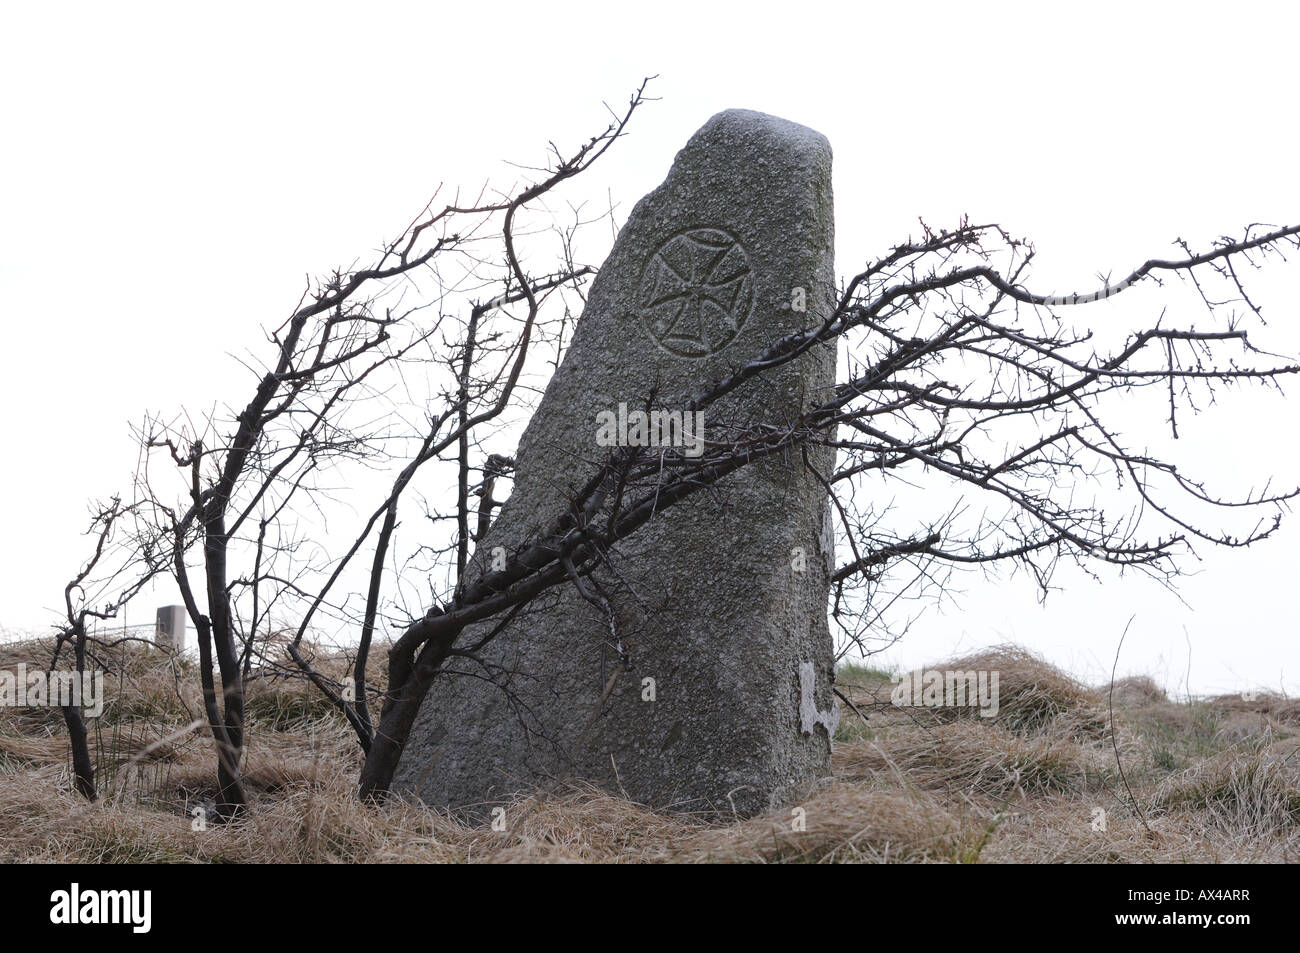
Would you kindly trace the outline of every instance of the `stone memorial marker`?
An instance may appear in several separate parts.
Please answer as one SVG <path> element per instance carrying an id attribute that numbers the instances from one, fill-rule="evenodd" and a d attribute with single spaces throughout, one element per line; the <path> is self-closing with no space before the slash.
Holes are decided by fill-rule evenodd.
<path id="1" fill-rule="evenodd" d="M 580 779 L 655 807 L 748 816 L 803 795 L 829 774 L 830 741 L 840 713 L 832 691 L 833 657 L 826 616 L 833 543 L 826 491 L 797 451 L 758 461 L 665 511 L 617 547 L 596 575 L 614 611 L 614 632 L 607 613 L 568 584 L 550 590 L 515 617 L 481 653 L 490 671 L 467 659 L 451 659 L 453 675 L 436 678 L 413 727 L 394 779 L 394 789 L 480 817 L 502 797 L 558 780 Z M 828 345 L 754 379 L 697 416 L 648 418 L 646 411 L 671 411 L 787 334 L 823 319 L 833 302 L 833 226 L 830 144 L 810 129 L 758 112 L 730 110 L 713 117 L 679 153 L 664 183 L 637 204 L 594 283 L 574 337 L 519 445 L 513 492 L 475 553 L 471 572 L 488 569 L 493 553 L 512 552 L 564 511 L 568 497 L 607 459 L 611 446 L 662 435 L 697 457 L 704 444 L 761 422 L 779 426 L 828 396 L 835 380 L 835 350 Z M 834 463 L 828 448 L 810 445 L 808 459 L 825 476 Z M 471 645 L 500 620 L 467 629 L 458 645 Z"/>

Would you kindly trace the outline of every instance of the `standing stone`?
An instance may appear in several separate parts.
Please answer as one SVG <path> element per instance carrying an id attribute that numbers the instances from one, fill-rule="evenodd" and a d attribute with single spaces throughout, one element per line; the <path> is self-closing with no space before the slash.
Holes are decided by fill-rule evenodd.
<path id="1" fill-rule="evenodd" d="M 756 462 L 662 513 L 617 547 L 596 575 L 615 610 L 617 636 L 629 664 L 600 703 L 620 660 L 607 614 L 568 584 L 549 591 L 522 612 L 480 653 L 488 669 L 466 659 L 453 660 L 454 677 L 439 676 L 424 702 L 395 775 L 394 789 L 479 817 L 508 794 L 576 778 L 658 808 L 748 816 L 802 795 L 829 774 L 830 744 L 838 718 L 827 610 L 833 539 L 826 491 L 796 451 Z M 514 490 L 474 555 L 473 573 L 488 570 L 494 552 L 512 553 L 567 509 L 567 501 L 611 453 L 598 436 L 602 422 L 648 406 L 672 410 L 785 335 L 823 319 L 833 302 L 833 227 L 830 147 L 823 135 L 760 112 L 732 110 L 715 115 L 679 153 L 665 182 L 635 207 L 594 284 L 574 337 L 518 447 Z M 704 438 L 716 442 L 755 424 L 782 425 L 831 393 L 836 351 L 828 345 L 754 379 L 703 413 Z M 831 449 L 810 444 L 807 458 L 824 477 L 834 464 Z M 468 628 L 458 644 L 471 645 L 497 621 Z"/>
<path id="2" fill-rule="evenodd" d="M 186 607 L 181 605 L 159 607 L 156 612 L 155 635 L 155 644 L 178 652 L 183 651 L 188 615 Z"/>

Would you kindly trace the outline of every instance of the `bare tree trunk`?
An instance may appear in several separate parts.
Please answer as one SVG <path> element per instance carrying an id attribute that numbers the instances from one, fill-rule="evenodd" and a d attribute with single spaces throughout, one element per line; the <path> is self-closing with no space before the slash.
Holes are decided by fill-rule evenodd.
<path id="1" fill-rule="evenodd" d="M 436 643 L 430 643 L 421 654 L 411 675 L 396 695 L 390 698 L 382 713 L 379 725 L 366 758 L 359 780 L 359 793 L 362 799 L 373 800 L 381 798 L 387 794 L 407 739 L 422 703 L 459 630 L 448 633 Z"/>
<path id="2" fill-rule="evenodd" d="M 97 797 L 93 766 L 90 755 L 86 726 L 80 710 L 75 705 L 62 707 L 65 724 L 68 730 L 73 764 L 74 781 L 77 791 L 88 800 L 94 801 Z"/>

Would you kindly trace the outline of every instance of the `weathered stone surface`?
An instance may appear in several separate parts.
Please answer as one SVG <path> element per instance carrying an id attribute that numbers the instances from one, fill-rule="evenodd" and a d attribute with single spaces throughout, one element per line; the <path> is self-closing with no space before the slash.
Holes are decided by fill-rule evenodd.
<path id="1" fill-rule="evenodd" d="M 551 591 L 515 619 L 482 654 L 509 675 L 505 688 L 478 677 L 438 678 L 424 703 L 397 771 L 395 789 L 476 814 L 509 793 L 566 778 L 583 779 L 657 807 L 748 815 L 799 796 L 828 774 L 830 739 L 839 711 L 831 690 L 833 663 L 826 613 L 832 545 L 826 493 L 798 453 L 762 460 L 663 513 L 612 554 L 617 573 L 598 572 L 616 610 L 618 633 L 631 662 L 598 713 L 601 695 L 618 663 L 605 614 L 569 586 Z M 679 153 L 665 182 L 635 207 L 594 285 L 573 339 L 519 445 L 514 491 L 473 558 L 481 570 L 496 546 L 512 551 L 566 508 L 567 495 L 589 477 L 609 453 L 596 439 L 600 414 L 643 408 L 653 389 L 656 407 L 670 408 L 754 357 L 778 338 L 823 317 L 833 298 L 833 232 L 830 147 L 820 133 L 762 113 L 732 110 L 712 118 Z M 780 425 L 830 393 L 836 354 L 827 346 L 757 379 L 704 414 L 704 437 L 714 441 L 756 421 Z M 810 447 L 810 460 L 825 475 L 834 461 L 826 447 Z M 466 660 L 453 668 L 484 673 Z"/>

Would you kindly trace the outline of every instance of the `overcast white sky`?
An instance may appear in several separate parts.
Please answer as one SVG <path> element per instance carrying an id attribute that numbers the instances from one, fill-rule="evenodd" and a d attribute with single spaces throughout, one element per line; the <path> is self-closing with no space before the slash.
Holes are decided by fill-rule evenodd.
<path id="1" fill-rule="evenodd" d="M 547 141 L 573 145 L 604 126 L 602 99 L 621 106 L 643 75 L 658 74 L 654 102 L 586 181 L 583 196 L 611 195 L 626 209 L 664 177 L 676 149 L 716 110 L 741 106 L 777 114 L 823 131 L 835 147 L 838 270 L 844 274 L 929 223 L 995 219 L 1038 245 L 1035 283 L 1041 291 L 1089 290 L 1099 272 L 1124 272 L 1182 237 L 1198 245 L 1250 222 L 1297 223 L 1295 14 L 1279 4 L 989 4 L 829 4 L 787 3 L 510 4 L 296 3 L 3 3 L 0 11 L 0 311 L 4 324 L 0 404 L 6 447 L 0 475 L 0 626 L 11 631 L 43 628 L 84 551 L 85 499 L 125 487 L 134 457 L 126 426 L 146 409 L 196 408 L 247 390 L 247 375 L 225 354 L 256 346 L 260 327 L 279 324 L 299 299 L 306 276 L 365 257 L 412 218 L 440 181 L 471 187 L 516 176 L 502 160 L 539 161 Z M 1194 691 L 1300 685 L 1295 596 L 1300 520 L 1252 552 L 1208 553 L 1178 600 L 1140 579 L 1073 585 L 1040 608 L 1028 588 L 971 584 L 959 610 L 934 613 L 887 660 L 916 665 L 998 641 L 1016 641 L 1095 681 L 1107 674 L 1124 622 L 1137 615 L 1119 666 L 1181 688 L 1188 671 Z M 1272 472 L 1290 485 L 1300 481 L 1300 455 L 1290 446 L 1300 403 L 1244 397 L 1185 427 L 1184 449 L 1220 486 L 1245 488 Z M 1300 353 L 1300 262 L 1262 280 L 1274 348 Z M 149 622 L 162 593 L 132 612 L 131 621 Z"/>

